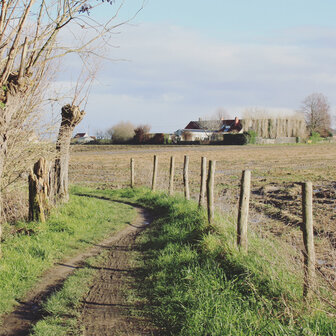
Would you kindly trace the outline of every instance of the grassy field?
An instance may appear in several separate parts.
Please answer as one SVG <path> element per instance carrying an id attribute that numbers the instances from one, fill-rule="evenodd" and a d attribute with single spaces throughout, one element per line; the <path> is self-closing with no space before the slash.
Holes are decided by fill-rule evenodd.
<path id="1" fill-rule="evenodd" d="M 302 247 L 302 235 L 299 229 L 301 221 L 301 182 L 312 181 L 314 186 L 314 213 L 318 269 L 334 284 L 336 277 L 335 252 L 336 238 L 336 143 L 317 144 L 225 146 L 72 146 L 70 174 L 72 184 L 97 185 L 101 188 L 121 188 L 129 185 L 129 167 L 130 157 L 135 159 L 136 176 L 135 180 L 136 186 L 150 186 L 154 153 L 158 155 L 159 161 L 158 187 L 162 190 L 168 190 L 169 164 L 170 156 L 175 156 L 176 162 L 175 191 L 182 193 L 183 189 L 182 179 L 183 161 L 184 155 L 190 155 L 190 186 L 192 197 L 196 200 L 199 192 L 201 156 L 205 156 L 210 160 L 216 160 L 216 204 L 218 209 L 236 216 L 241 174 L 242 170 L 249 168 L 252 172 L 252 185 L 250 226 L 261 236 L 277 236 L 289 243 L 297 249 L 300 256 Z"/>

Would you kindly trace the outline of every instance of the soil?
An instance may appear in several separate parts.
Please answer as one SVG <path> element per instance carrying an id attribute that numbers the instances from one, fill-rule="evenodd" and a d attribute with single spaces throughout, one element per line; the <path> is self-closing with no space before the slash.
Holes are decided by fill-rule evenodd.
<path id="1" fill-rule="evenodd" d="M 134 222 L 121 231 L 82 253 L 63 261 L 45 273 L 39 282 L 17 306 L 14 311 L 2 317 L 2 323 L 0 330 L 0 336 L 23 336 L 28 335 L 33 325 L 42 318 L 41 304 L 51 294 L 60 288 L 65 280 L 74 270 L 83 266 L 85 259 L 97 255 L 107 248 L 110 252 L 106 264 L 101 266 L 90 292 L 83 304 L 82 322 L 85 327 L 85 335 L 150 335 L 154 334 L 154 328 L 149 326 L 151 322 L 127 316 L 128 307 L 122 294 L 124 285 L 132 272 L 131 261 L 131 253 L 135 248 L 135 238 L 150 222 L 150 215 L 140 208 L 136 208 L 138 215 Z"/>
<path id="2" fill-rule="evenodd" d="M 81 318 L 81 325 L 84 329 L 83 335 L 88 336 L 132 335 L 154 335 L 159 332 L 147 318 L 132 315 L 130 312 L 137 309 L 137 302 L 133 303 L 127 300 L 127 290 L 133 288 L 136 280 L 135 275 L 137 270 L 134 262 L 134 256 L 138 253 L 136 245 L 136 239 L 144 226 L 140 217 L 138 217 L 138 221 L 136 225 L 128 228 L 127 233 L 108 247 L 108 254 L 104 261 L 100 269 L 96 274 L 91 288 L 86 298 L 84 299 Z"/>
<path id="3" fill-rule="evenodd" d="M 256 210 L 265 214 L 273 221 L 269 221 L 269 228 L 274 233 L 281 232 L 281 236 L 290 240 L 296 247 L 303 248 L 302 236 L 301 231 L 291 229 L 296 227 L 300 229 L 302 221 L 302 206 L 301 183 L 292 183 L 284 182 L 281 184 L 274 184 L 265 185 L 260 188 L 254 188 L 252 191 L 254 199 L 252 203 L 252 211 Z M 335 193 L 336 182 L 332 182 L 314 183 L 313 194 L 314 224 L 314 232 L 316 249 L 317 267 L 320 272 L 332 282 L 336 281 L 335 254 L 336 245 L 335 222 L 336 216 L 335 212 L 336 200 L 336 191 Z M 281 225 L 277 228 L 276 221 Z"/>

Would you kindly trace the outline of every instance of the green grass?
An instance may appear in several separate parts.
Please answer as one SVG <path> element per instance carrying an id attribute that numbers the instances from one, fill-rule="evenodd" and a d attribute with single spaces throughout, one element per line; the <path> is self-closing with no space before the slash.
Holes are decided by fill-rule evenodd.
<path id="1" fill-rule="evenodd" d="M 54 212 L 47 224 L 33 223 L 22 223 L 17 226 L 25 227 L 30 235 L 8 235 L 2 245 L 4 255 L 0 263 L 0 292 L 2 312 L 10 310 L 15 302 L 35 283 L 40 275 L 56 261 L 99 240 L 131 220 L 135 213 L 132 207 L 124 204 L 107 202 L 97 197 L 122 201 L 141 205 L 151 210 L 154 217 L 153 223 L 140 238 L 139 243 L 142 252 L 138 261 L 137 285 L 130 294 L 131 299 L 144 303 L 141 310 L 132 313 L 148 315 L 165 335 L 303 335 L 336 335 L 336 321 L 328 315 L 328 308 L 317 300 L 305 305 L 302 296 L 302 276 L 290 264 L 295 252 L 290 247 L 275 240 L 262 239 L 250 232 L 249 239 L 249 254 L 241 253 L 236 249 L 234 219 L 217 216 L 215 226 L 208 227 L 205 212 L 198 209 L 194 202 L 188 202 L 180 197 L 170 197 L 162 193 L 153 193 L 146 189 L 96 190 L 74 187 L 70 203 Z M 67 279 L 62 289 L 49 298 L 44 305 L 46 317 L 37 323 L 33 330 L 34 336 L 73 335 L 82 333 L 78 323 L 80 301 L 87 291 L 94 272 L 90 267 L 92 260 L 88 265 Z"/>
<path id="2" fill-rule="evenodd" d="M 33 328 L 31 335 L 38 336 L 53 336 L 80 335 L 82 330 L 78 324 L 78 316 L 79 318 L 78 308 L 81 304 L 81 300 L 88 290 L 90 282 L 92 281 L 94 272 L 92 269 L 85 268 L 75 272 L 73 276 L 69 277 L 65 282 L 61 291 L 58 292 L 51 296 L 44 305 L 43 309 L 47 316 L 43 319 L 37 322 L 37 323 Z"/>
<path id="3" fill-rule="evenodd" d="M 85 294 L 89 291 L 91 282 L 92 283 L 96 270 L 90 267 L 99 264 L 100 256 L 86 261 L 86 266 L 78 270 L 65 281 L 61 290 L 53 294 L 43 305 L 44 318 L 36 323 L 31 332 L 30 335 L 35 336 L 52 336 L 81 335 L 83 331 L 78 322 L 80 315 L 79 308 L 82 304 L 81 301 Z"/>
<path id="4" fill-rule="evenodd" d="M 3 255 L 0 261 L 0 315 L 12 310 L 17 301 L 36 283 L 41 275 L 56 262 L 61 260 L 67 256 L 74 255 L 87 248 L 93 243 L 100 241 L 117 230 L 121 229 L 124 225 L 132 221 L 136 214 L 133 208 L 128 205 L 117 203 L 108 202 L 94 198 L 71 195 L 70 202 L 55 210 L 45 224 L 36 222 L 28 223 L 19 223 L 13 232 L 29 232 L 26 234 L 14 233 L 9 234 L 13 227 L 6 228 L 5 239 L 2 243 L 2 251 Z M 18 228 L 24 228 L 24 230 L 17 231 Z"/>
<path id="5" fill-rule="evenodd" d="M 291 335 L 336 335 L 336 321 L 328 315 L 328 309 L 318 300 L 305 304 L 302 297 L 302 279 L 301 272 L 296 271 L 290 265 L 294 252 L 289 246 L 276 241 L 261 239 L 251 233 L 249 239 L 249 254 L 241 253 L 235 248 L 235 229 L 232 219 L 217 217 L 214 227 L 208 227 L 204 211 L 198 210 L 197 205 L 178 197 L 171 198 L 161 193 L 152 193 L 145 189 L 137 190 L 126 189 L 119 191 L 86 191 L 89 193 L 139 204 L 152 210 L 155 217 L 153 224 L 145 233 L 140 243 L 144 254 L 139 272 L 139 286 L 136 290 L 139 300 L 150 304 L 144 306 L 144 314 L 150 315 L 155 324 L 163 330 L 166 335 Z"/>

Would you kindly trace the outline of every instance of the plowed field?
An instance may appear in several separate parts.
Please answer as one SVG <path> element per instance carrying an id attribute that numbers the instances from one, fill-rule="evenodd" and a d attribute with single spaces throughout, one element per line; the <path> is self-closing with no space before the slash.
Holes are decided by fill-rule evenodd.
<path id="1" fill-rule="evenodd" d="M 175 192 L 183 192 L 182 172 L 184 155 L 188 155 L 190 159 L 189 169 L 190 189 L 193 198 L 197 199 L 199 191 L 201 157 L 206 156 L 208 160 L 216 160 L 216 201 L 218 209 L 235 214 L 237 206 L 241 173 L 243 169 L 250 169 L 252 173 L 252 187 L 250 225 L 261 235 L 273 235 L 278 236 L 301 249 L 302 239 L 299 227 L 301 223 L 301 182 L 312 181 L 314 190 L 314 219 L 318 267 L 330 280 L 335 281 L 336 257 L 336 143 L 314 144 L 303 145 L 193 146 L 72 146 L 70 173 L 71 182 L 106 188 L 119 188 L 128 186 L 130 179 L 130 158 L 135 158 L 135 185 L 150 187 L 154 154 L 159 156 L 158 189 L 168 190 L 169 168 L 170 156 L 175 156 L 176 163 L 175 174 Z"/>

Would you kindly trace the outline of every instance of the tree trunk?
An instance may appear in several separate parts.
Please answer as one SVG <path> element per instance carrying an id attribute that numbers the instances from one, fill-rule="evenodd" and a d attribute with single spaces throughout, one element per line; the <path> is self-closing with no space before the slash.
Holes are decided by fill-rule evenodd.
<path id="1" fill-rule="evenodd" d="M 48 181 L 49 185 L 48 194 L 49 203 L 52 205 L 56 204 L 55 199 L 55 194 L 56 196 L 55 187 L 55 160 L 52 160 L 49 165 Z"/>
<path id="2" fill-rule="evenodd" d="M 45 222 L 46 217 L 49 211 L 49 203 L 48 199 L 49 189 L 49 165 L 45 158 L 40 158 L 35 164 L 33 170 L 31 170 L 29 177 L 29 220 L 34 221 L 38 221 Z"/>
<path id="3" fill-rule="evenodd" d="M 62 119 L 56 146 L 57 156 L 55 163 L 54 187 L 55 191 L 55 202 L 64 202 L 68 201 L 69 197 L 68 192 L 68 172 L 70 152 L 70 143 L 73 131 L 76 125 L 83 119 L 85 112 L 80 110 L 78 106 L 68 104 L 62 107 Z"/>

